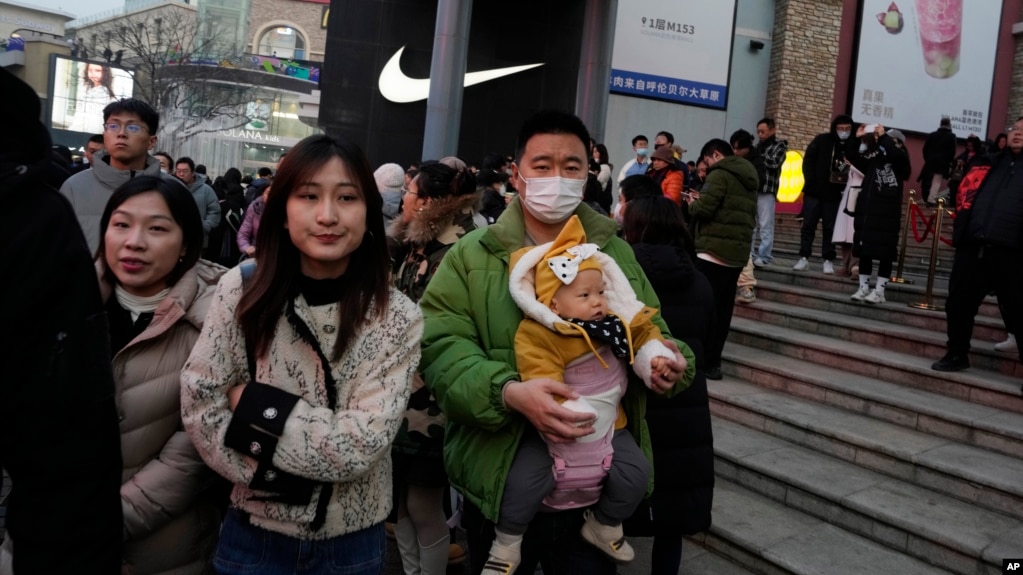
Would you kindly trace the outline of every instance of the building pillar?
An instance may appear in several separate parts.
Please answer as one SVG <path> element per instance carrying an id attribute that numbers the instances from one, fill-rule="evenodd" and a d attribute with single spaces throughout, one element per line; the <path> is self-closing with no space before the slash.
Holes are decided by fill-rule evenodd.
<path id="1" fill-rule="evenodd" d="M 618 4 L 618 0 L 586 0 L 580 55 L 580 62 L 577 82 L 575 112 L 586 125 L 593 139 L 599 143 L 604 141 L 605 124 L 607 113 L 611 64 Z"/>
<path id="2" fill-rule="evenodd" d="M 856 0 L 777 0 L 765 115 L 776 120 L 780 134 L 789 141 L 789 149 L 804 150 L 815 135 L 829 130 L 833 114 L 836 79 L 836 71 L 839 66 L 839 47 L 844 4 L 855 5 Z"/>
<path id="3" fill-rule="evenodd" d="M 457 154 L 463 96 L 463 85 L 466 68 L 472 0 L 439 0 L 438 4 L 431 66 L 429 95 L 427 106 L 422 159 L 436 159 Z"/>

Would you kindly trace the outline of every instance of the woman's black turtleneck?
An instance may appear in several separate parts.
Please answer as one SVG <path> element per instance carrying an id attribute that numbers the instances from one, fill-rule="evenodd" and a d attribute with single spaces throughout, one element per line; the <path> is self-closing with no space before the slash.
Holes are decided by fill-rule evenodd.
<path id="1" fill-rule="evenodd" d="M 344 296 L 348 286 L 345 274 L 337 278 L 319 279 L 314 279 L 299 273 L 296 288 L 310 306 L 318 306 L 327 305 L 339 302 Z"/>

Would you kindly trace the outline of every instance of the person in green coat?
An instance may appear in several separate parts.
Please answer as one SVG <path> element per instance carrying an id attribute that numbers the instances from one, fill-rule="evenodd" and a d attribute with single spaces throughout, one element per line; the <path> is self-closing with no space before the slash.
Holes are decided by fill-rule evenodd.
<path id="1" fill-rule="evenodd" d="M 757 214 L 757 195 L 760 185 L 757 170 L 751 162 L 735 154 L 730 144 L 722 139 L 711 139 L 701 150 L 700 160 L 708 166 L 706 179 L 697 197 L 689 206 L 697 255 L 696 266 L 710 281 L 715 297 L 715 305 L 717 314 L 715 327 L 707 341 L 705 360 L 707 379 L 722 380 L 721 357 L 733 313 L 736 283 L 743 268 L 749 260 Z"/>
<path id="2" fill-rule="evenodd" d="M 524 434 L 542 434 L 548 441 L 567 442 L 591 433 L 590 416 L 564 409 L 556 399 L 577 397 L 571 388 L 549 379 L 521 380 L 515 364 L 514 336 L 523 314 L 509 294 L 509 257 L 518 248 L 552 242 L 571 215 L 578 215 L 588 239 L 618 263 L 641 302 L 657 309 L 659 302 L 628 244 L 615 236 L 616 224 L 580 202 L 587 173 L 588 130 L 576 116 L 560 112 L 544 111 L 527 120 L 520 131 L 512 176 L 520 193 L 494 225 L 467 234 L 448 251 L 419 303 L 425 318 L 421 372 L 448 420 L 444 449 L 445 467 L 452 484 L 465 498 L 463 524 L 467 530 L 473 574 L 483 573 L 507 477 L 517 447 Z M 526 532 L 519 571 L 530 574 L 539 562 L 547 573 L 614 574 L 614 563 L 580 537 L 583 509 L 538 514 Z M 631 432 L 650 461 L 650 440 L 645 418 L 647 388 L 638 380 L 631 381 L 622 403 Z M 671 394 L 685 388 L 694 379 L 694 354 L 685 344 L 668 339 L 678 352 L 667 377 L 656 377 L 653 391 Z M 659 314 L 652 320 L 666 337 L 671 336 Z M 654 487 L 652 473 L 648 493 Z"/>

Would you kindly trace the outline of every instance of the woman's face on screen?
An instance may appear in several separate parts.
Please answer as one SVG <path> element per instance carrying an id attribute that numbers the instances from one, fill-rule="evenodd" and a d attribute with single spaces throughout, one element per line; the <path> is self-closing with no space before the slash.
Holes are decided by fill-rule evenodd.
<path id="1" fill-rule="evenodd" d="M 89 64 L 87 68 L 87 75 L 90 82 L 94 87 L 100 85 L 102 81 L 103 75 L 103 70 L 102 66 L 95 64 Z"/>

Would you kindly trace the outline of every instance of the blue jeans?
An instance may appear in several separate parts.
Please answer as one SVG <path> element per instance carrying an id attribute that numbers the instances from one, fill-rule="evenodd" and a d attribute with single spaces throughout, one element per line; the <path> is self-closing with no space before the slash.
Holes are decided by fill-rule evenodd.
<path id="1" fill-rule="evenodd" d="M 269 531 L 251 524 L 246 514 L 235 509 L 230 509 L 224 521 L 214 561 L 215 571 L 221 575 L 314 575 L 323 574 L 366 575 L 382 573 L 386 544 L 383 525 L 378 524 L 359 531 L 323 540 L 304 540 Z"/>
<path id="2" fill-rule="evenodd" d="M 753 255 L 769 264 L 773 259 L 772 253 L 774 236 L 776 197 L 772 194 L 758 193 L 757 206 L 757 224 L 759 228 L 760 242 L 759 247 Z"/>

